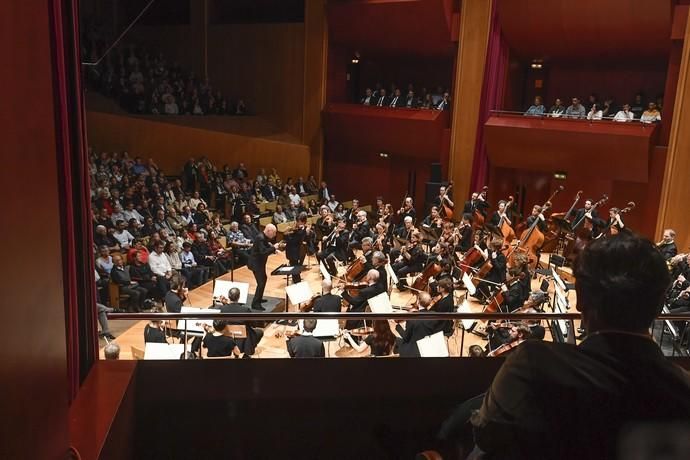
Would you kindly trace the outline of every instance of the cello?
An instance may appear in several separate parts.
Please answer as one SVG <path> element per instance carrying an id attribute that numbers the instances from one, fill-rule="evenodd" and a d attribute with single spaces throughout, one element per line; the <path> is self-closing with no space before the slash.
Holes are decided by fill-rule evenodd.
<path id="1" fill-rule="evenodd" d="M 538 228 L 539 216 L 536 216 L 533 223 L 521 235 L 517 247 L 512 251 L 508 257 L 508 266 L 513 266 L 513 257 L 516 251 L 522 252 L 526 254 L 528 258 L 528 264 L 533 271 L 538 263 L 538 252 L 544 243 L 545 237 L 541 230 Z M 541 214 L 551 208 L 553 200 L 559 192 L 563 190 L 564 186 L 559 186 L 545 203 L 541 206 Z"/>
<path id="2" fill-rule="evenodd" d="M 412 285 L 412 288 L 417 291 L 423 291 L 427 289 L 429 284 L 429 279 L 436 276 L 441 273 L 442 269 L 441 265 L 434 260 L 427 265 L 419 276 L 415 280 Z"/>

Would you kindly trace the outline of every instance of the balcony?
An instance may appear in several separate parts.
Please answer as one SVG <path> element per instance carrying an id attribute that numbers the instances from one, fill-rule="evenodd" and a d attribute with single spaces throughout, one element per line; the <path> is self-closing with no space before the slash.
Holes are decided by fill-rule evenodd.
<path id="1" fill-rule="evenodd" d="M 374 107 L 351 104 L 329 104 L 324 111 L 324 120 L 327 142 L 332 143 L 355 145 L 364 149 L 381 149 L 383 145 L 387 151 L 394 152 L 398 155 L 438 160 L 444 131 L 449 125 L 449 111 L 378 107 Z"/>
<path id="2" fill-rule="evenodd" d="M 488 155 L 492 166 L 535 171 L 585 173 L 589 176 L 613 180 L 643 183 L 648 182 L 650 158 L 658 133 L 658 125 L 635 122 L 624 123 L 607 120 L 591 120 L 526 116 L 514 113 L 494 112 L 485 124 L 485 137 Z"/>

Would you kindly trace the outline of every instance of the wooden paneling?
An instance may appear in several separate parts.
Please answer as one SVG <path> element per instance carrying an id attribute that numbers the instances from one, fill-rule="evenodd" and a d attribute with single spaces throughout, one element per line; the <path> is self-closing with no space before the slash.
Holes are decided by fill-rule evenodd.
<path id="1" fill-rule="evenodd" d="M 305 41 L 304 24 L 296 23 L 284 24 L 252 24 L 210 25 L 208 37 L 208 62 L 209 76 L 213 84 L 221 88 L 226 88 L 226 92 L 233 100 L 244 98 L 250 110 L 268 118 L 282 129 L 298 138 L 302 137 L 303 122 L 302 115 L 304 100 L 304 57 Z"/>
<path id="2" fill-rule="evenodd" d="M 449 163 L 449 178 L 455 182 L 454 196 L 456 200 L 467 195 L 469 191 L 479 118 L 478 112 L 482 91 L 491 14 L 491 2 L 484 0 L 463 0 L 460 17 L 460 37 L 456 65 L 456 79 L 453 100 L 453 116 Z"/>
<path id="3" fill-rule="evenodd" d="M 284 178 L 290 176 L 304 176 L 309 174 L 309 148 L 303 145 L 277 141 L 188 127 L 147 119 L 89 111 L 87 115 L 88 141 L 90 145 L 99 150 L 127 151 L 132 155 L 155 159 L 159 166 L 170 174 L 179 174 L 186 160 L 191 156 L 195 157 L 206 156 L 219 167 L 225 164 L 233 166 L 242 161 L 249 169 L 251 175 L 255 175 L 258 168 L 266 168 L 275 167 Z"/>
<path id="4" fill-rule="evenodd" d="M 2 406 L 0 418 L 0 459 L 65 459 L 68 444 L 67 421 L 68 397 L 64 294 L 62 284 L 62 261 L 57 169 L 53 77 L 54 68 L 51 56 L 51 10 L 54 1 L 37 2 L 0 2 L 0 49 L 6 70 L 0 73 L 0 86 L 8 89 L 3 99 L 4 108 L 0 113 L 0 136 L 3 140 L 2 156 L 4 165 L 0 170 L 0 191 L 7 199 L 4 205 L 0 234 L 5 244 L 3 256 L 6 263 L 3 270 L 5 280 L 0 308 L 3 325 L 3 345 L 0 349 Z"/>
<path id="5" fill-rule="evenodd" d="M 676 110 L 671 129 L 667 158 L 656 230 L 656 237 L 660 236 L 664 228 L 674 228 L 677 233 L 677 242 L 680 250 L 686 252 L 690 243 L 690 215 L 684 205 L 690 195 L 690 182 L 687 177 L 690 170 L 690 115 L 686 110 Z M 686 28 L 684 44 L 675 101 L 675 107 L 687 107 L 690 103 L 690 28 Z"/>
<path id="6" fill-rule="evenodd" d="M 518 51 L 524 58 L 569 57 L 594 57 L 627 56 L 631 58 L 656 57 L 667 53 L 670 40 L 672 0 L 640 1 L 636 0 L 498 0 L 498 7 L 502 30 L 510 46 Z"/>
<path id="7" fill-rule="evenodd" d="M 304 93 L 302 142 L 310 147 L 310 170 L 318 178 L 322 176 L 323 160 L 323 133 L 321 117 L 321 113 L 326 101 L 327 65 L 328 41 L 325 0 L 314 0 L 305 3 L 305 12 L 304 75 Z"/>

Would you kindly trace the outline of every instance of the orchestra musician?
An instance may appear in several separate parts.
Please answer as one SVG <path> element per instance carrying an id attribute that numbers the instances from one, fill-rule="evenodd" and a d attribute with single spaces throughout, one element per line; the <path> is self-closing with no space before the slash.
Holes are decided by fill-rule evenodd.
<path id="1" fill-rule="evenodd" d="M 657 247 L 661 253 L 664 259 L 668 261 L 677 255 L 677 247 L 675 241 L 676 232 L 672 229 L 664 229 L 663 234 L 662 241 L 657 244 Z"/>
<path id="2" fill-rule="evenodd" d="M 412 233 L 416 230 L 413 224 L 413 218 L 410 216 L 406 216 L 403 221 L 403 226 L 396 228 L 393 232 L 393 236 L 401 240 L 406 244 L 410 242 Z M 395 248 L 390 251 L 390 255 L 392 260 L 397 260 L 400 255 L 400 249 Z"/>
<path id="3" fill-rule="evenodd" d="M 373 261 L 373 241 L 371 237 L 364 237 L 361 242 L 362 256 L 364 259 L 364 269 L 360 278 L 364 276 L 368 270 L 374 268 Z"/>
<path id="4" fill-rule="evenodd" d="M 393 353 L 396 345 L 396 337 L 392 332 L 388 321 L 384 320 L 375 320 L 373 323 L 373 332 L 365 337 L 361 344 L 354 340 L 351 335 L 347 330 L 344 333 L 344 337 L 351 347 L 360 353 L 369 348 L 372 356 L 388 356 Z"/>
<path id="5" fill-rule="evenodd" d="M 383 252 L 379 251 L 374 251 L 372 255 L 372 262 L 373 268 L 379 272 L 379 278 L 377 282 L 382 292 L 388 292 L 388 274 L 386 270 L 386 265 L 388 262 L 387 256 Z"/>
<path id="6" fill-rule="evenodd" d="M 369 299 L 384 292 L 379 283 L 379 272 L 373 268 L 365 275 L 365 282 L 366 286 L 360 290 L 356 296 L 351 296 L 347 291 L 343 292 L 342 297 L 349 303 L 348 312 L 364 312 L 368 304 Z M 345 325 L 345 329 L 352 330 L 359 327 L 364 323 L 360 320 L 348 320 Z"/>
<path id="7" fill-rule="evenodd" d="M 475 210 L 477 211 L 485 217 L 486 217 L 487 211 L 490 206 L 486 201 L 483 193 L 478 193 L 474 192 L 476 193 L 472 193 L 470 200 L 465 202 L 463 214 L 473 215 Z"/>
<path id="8" fill-rule="evenodd" d="M 315 299 L 313 310 L 315 312 L 333 312 L 337 313 L 341 312 L 342 299 L 339 295 L 332 294 L 332 281 L 324 279 L 322 282 L 322 295 Z"/>
<path id="9" fill-rule="evenodd" d="M 358 215 L 360 211 L 359 203 L 359 199 L 352 199 L 352 208 L 348 209 L 345 214 L 346 219 L 349 227 L 351 227 L 354 223 L 358 221 Z"/>
<path id="10" fill-rule="evenodd" d="M 399 280 L 398 289 L 403 290 L 406 285 L 405 277 L 411 273 L 417 273 L 423 270 L 427 257 L 421 246 L 421 233 L 416 230 L 412 232 L 410 242 L 400 250 L 400 254 L 392 266 L 392 268 Z"/>
<path id="11" fill-rule="evenodd" d="M 253 355 L 255 351 L 256 347 L 263 336 L 263 330 L 251 327 L 249 324 L 243 321 L 228 321 L 228 324 L 237 325 L 245 325 L 247 338 L 236 338 L 235 341 L 240 350 L 247 355 Z M 239 288 L 233 287 L 228 291 L 227 298 L 221 296 L 221 300 L 220 313 L 251 313 L 252 309 L 240 303 L 239 304 L 240 292 Z"/>
<path id="12" fill-rule="evenodd" d="M 348 257 L 348 251 L 349 233 L 346 228 L 346 223 L 344 219 L 338 219 L 334 228 L 331 233 L 324 236 L 322 242 L 322 250 L 317 255 L 317 259 L 321 262 L 323 262 L 332 276 L 337 276 L 337 270 L 334 258 L 341 262 L 345 262 Z"/>
<path id="13" fill-rule="evenodd" d="M 225 320 L 213 320 L 213 329 L 205 327 L 207 331 L 203 339 L 203 346 L 207 351 L 205 356 L 212 357 L 228 357 L 230 356 L 239 357 L 241 352 L 229 329 L 230 323 Z"/>
<path id="14" fill-rule="evenodd" d="M 531 278 L 529 270 L 529 261 L 527 256 L 522 253 L 515 253 L 513 260 L 513 264 L 508 270 L 508 274 L 513 280 L 509 285 L 503 284 L 501 288 L 504 293 L 504 297 L 506 305 L 509 311 L 512 312 L 522 307 L 530 296 L 531 286 Z"/>
<path id="15" fill-rule="evenodd" d="M 375 225 L 375 234 L 373 238 L 373 248 L 378 251 L 388 254 L 391 250 L 390 241 L 389 235 L 386 224 L 380 222 Z"/>
<path id="16" fill-rule="evenodd" d="M 303 265 L 304 259 L 306 252 L 302 250 L 302 246 L 306 243 L 307 238 L 312 234 L 312 229 L 307 223 L 307 214 L 303 212 L 297 216 L 295 225 L 286 231 L 284 235 L 284 240 L 286 244 L 285 251 L 286 256 L 291 266 L 299 266 Z M 298 273 L 292 275 L 292 279 L 293 283 L 297 283 L 301 281 L 301 275 Z"/>
<path id="17" fill-rule="evenodd" d="M 542 212 L 542 207 L 539 205 L 534 205 L 532 209 L 531 215 L 527 218 L 526 222 L 527 228 L 531 227 L 534 222 L 538 219 L 537 227 L 540 231 L 545 232 L 548 230 L 548 226 L 546 222 L 546 218 Z"/>
<path id="18" fill-rule="evenodd" d="M 183 303 L 186 299 L 188 294 L 188 290 L 186 287 L 186 280 L 181 275 L 175 274 L 170 281 L 170 288 L 166 293 L 164 299 L 165 306 L 168 313 L 180 313 Z"/>
<path id="19" fill-rule="evenodd" d="M 475 245 L 475 248 L 480 251 L 485 262 L 490 262 L 492 266 L 491 270 L 487 274 L 484 278 L 477 286 L 477 290 L 475 297 L 482 299 L 488 299 L 492 294 L 497 284 L 503 284 L 506 280 L 506 273 L 507 261 L 505 256 L 501 250 L 504 242 L 498 238 L 496 238 L 491 240 L 487 248 L 483 250 L 480 245 Z"/>
<path id="20" fill-rule="evenodd" d="M 383 217 L 384 217 L 385 209 L 385 205 L 383 199 L 383 197 L 377 195 L 376 199 L 376 203 L 375 207 L 376 211 L 376 216 L 377 222 L 380 222 Z"/>
<path id="21" fill-rule="evenodd" d="M 355 220 L 352 224 L 352 231 L 350 235 L 350 248 L 362 249 L 362 240 L 367 237 L 371 237 L 371 231 L 369 223 L 367 219 L 367 212 L 363 210 L 359 210 L 356 214 Z"/>
<path id="22" fill-rule="evenodd" d="M 288 354 L 293 358 L 321 358 L 325 357 L 325 351 L 323 342 L 312 335 L 314 330 L 316 329 L 317 321 L 318 320 L 309 318 L 304 320 L 303 325 L 303 330 L 298 334 L 290 338 L 287 343 Z"/>
<path id="23" fill-rule="evenodd" d="M 446 186 L 441 186 L 439 189 L 439 195 L 433 200 L 432 205 L 436 207 L 437 209 L 442 207 L 444 203 L 452 209 L 456 206 L 450 197 L 450 192 L 447 192 Z"/>
<path id="24" fill-rule="evenodd" d="M 416 210 L 415 210 L 412 197 L 407 196 L 404 201 L 403 207 L 398 210 L 397 213 L 400 217 L 400 222 L 405 222 L 408 216 L 410 217 L 413 223 L 416 219 Z M 400 224 L 399 227 L 400 227 L 404 224 Z"/>
<path id="25" fill-rule="evenodd" d="M 531 337 L 531 330 L 527 323 L 522 322 L 505 325 L 497 323 L 490 324 L 487 328 L 489 335 L 489 341 L 486 347 L 487 355 L 489 357 L 497 356 L 501 350 L 508 350 L 507 345 L 512 345 L 511 350 L 515 347 Z"/>
<path id="26" fill-rule="evenodd" d="M 472 215 L 468 214 L 463 214 L 462 221 L 458 227 L 460 237 L 458 245 L 458 249 L 463 253 L 467 252 L 472 246 L 474 242 L 474 238 L 472 226 Z"/>
<path id="27" fill-rule="evenodd" d="M 267 301 L 262 298 L 267 280 L 266 267 L 267 260 L 269 255 L 275 253 L 278 249 L 282 250 L 285 246 L 282 242 L 274 245 L 271 241 L 275 239 L 277 231 L 276 227 L 272 224 L 268 224 L 255 240 L 250 252 L 247 266 L 252 272 L 255 278 L 257 284 L 252 303 L 252 309 L 262 311 L 266 309 L 260 303 Z"/>
<path id="28" fill-rule="evenodd" d="M 494 211 L 488 223 L 497 229 L 499 225 L 502 218 L 508 225 L 512 226 L 512 222 L 509 218 L 506 211 L 506 206 L 507 202 L 504 200 L 500 200 L 498 203 L 498 208 Z"/>
<path id="29" fill-rule="evenodd" d="M 426 216 L 422 222 L 422 228 L 427 232 L 432 235 L 439 236 L 443 229 L 444 222 L 439 212 L 438 206 L 432 206 L 429 216 Z M 436 244 L 436 239 L 430 240 L 430 244 Z"/>
<path id="30" fill-rule="evenodd" d="M 397 323 L 393 320 L 389 320 L 389 324 L 394 327 L 399 336 L 398 345 L 400 357 L 420 357 L 417 341 L 433 334 L 437 321 L 431 320 L 420 320 L 417 319 L 404 322 L 404 325 Z M 431 302 L 431 298 L 428 292 L 420 292 L 418 296 L 418 310 L 422 312 L 426 311 Z"/>
<path id="31" fill-rule="evenodd" d="M 452 313 L 455 309 L 453 294 L 453 283 L 451 279 L 445 278 L 438 281 L 437 288 L 439 293 L 440 299 L 435 302 L 429 309 L 429 310 L 441 313 Z M 453 320 L 436 320 L 432 326 L 432 334 L 441 331 L 447 336 L 451 336 L 453 333 Z"/>
<path id="32" fill-rule="evenodd" d="M 587 218 L 593 221 L 593 223 L 601 224 L 606 225 L 599 217 L 598 210 L 593 208 L 593 203 L 594 203 L 592 199 L 586 199 L 582 208 L 577 209 L 574 215 L 572 222 L 572 228 L 574 229 L 578 227 L 584 223 L 584 219 Z"/>

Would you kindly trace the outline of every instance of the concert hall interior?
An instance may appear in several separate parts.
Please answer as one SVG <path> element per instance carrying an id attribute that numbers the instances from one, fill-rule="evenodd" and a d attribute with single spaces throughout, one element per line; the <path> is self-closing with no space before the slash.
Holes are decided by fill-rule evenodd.
<path id="1" fill-rule="evenodd" d="M 690 191 L 690 59 L 689 0 L 9 0 L 0 3 L 6 106 L 2 119 L 5 260 L 6 293 L 0 308 L 5 327 L 0 457 L 10 459 L 388 458 L 393 459 L 690 458 L 690 216 L 683 204 Z"/>

